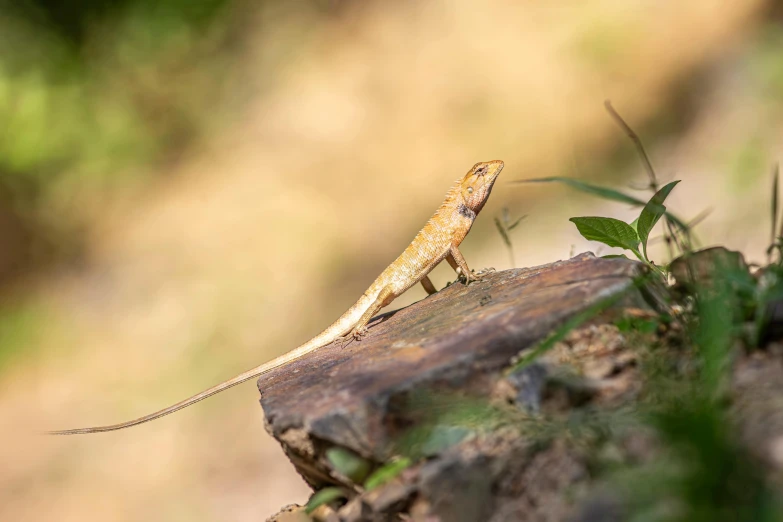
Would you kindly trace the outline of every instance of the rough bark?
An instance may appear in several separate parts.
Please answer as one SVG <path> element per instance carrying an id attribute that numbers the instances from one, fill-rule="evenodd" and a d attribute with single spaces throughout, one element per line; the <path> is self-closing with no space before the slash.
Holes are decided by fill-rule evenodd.
<path id="1" fill-rule="evenodd" d="M 631 416 L 606 419 L 636 405 L 644 393 L 645 374 L 640 367 L 654 345 L 667 353 L 655 356 L 667 364 L 682 364 L 677 346 L 682 338 L 682 326 L 654 322 L 656 331 L 625 333 L 617 326 L 622 321 L 643 321 L 667 311 L 666 288 L 639 263 L 623 259 L 602 259 L 586 253 L 570 260 L 537 267 L 499 272 L 469 286 L 456 283 L 408 307 L 375 318 L 365 339 L 345 346 L 329 345 L 263 377 L 258 383 L 268 430 L 281 444 L 296 469 L 315 490 L 336 486 L 345 492 L 345 500 L 320 507 L 308 517 L 302 508 L 289 507 L 271 520 L 348 522 L 406 520 L 455 522 L 556 521 L 610 521 L 626 519 L 620 494 L 593 476 L 596 463 L 621 462 L 626 466 L 651 465 L 660 454 L 660 445 L 650 427 L 638 422 L 627 430 L 622 426 Z M 774 479 L 783 467 L 779 397 L 783 386 L 783 350 L 773 348 L 737 359 L 731 376 L 735 403 L 732 414 L 740 423 L 739 435 L 755 450 L 749 452 L 769 467 Z M 410 465 L 393 478 L 372 489 L 366 487 L 366 475 L 398 455 L 410 456 Z M 358 476 L 348 476 L 328 453 L 336 448 L 360 462 Z"/>

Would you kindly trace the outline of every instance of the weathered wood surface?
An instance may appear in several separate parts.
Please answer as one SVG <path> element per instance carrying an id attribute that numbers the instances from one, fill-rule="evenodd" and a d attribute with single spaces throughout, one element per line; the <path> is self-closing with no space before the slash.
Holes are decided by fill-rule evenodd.
<path id="1" fill-rule="evenodd" d="M 642 264 L 623 259 L 600 259 L 588 254 L 551 265 L 501 272 L 467 288 L 459 283 L 408 307 L 377 319 L 364 340 L 345 347 L 327 346 L 261 380 L 262 400 L 269 432 L 278 439 L 297 470 L 316 489 L 337 485 L 346 499 L 319 507 L 310 518 L 300 506 L 290 506 L 271 519 L 277 522 L 366 522 L 406 520 L 431 522 L 620 521 L 628 518 L 622 494 L 609 488 L 590 470 L 599 462 L 629 467 L 656 465 L 661 457 L 661 442 L 648 424 L 636 422 L 632 413 L 646 401 L 657 364 L 663 364 L 680 378 L 691 374 L 694 362 L 685 329 L 661 298 L 668 290 L 655 284 Z M 727 389 L 733 405 L 729 411 L 749 452 L 775 478 L 783 467 L 783 415 L 779 406 L 783 380 L 783 344 L 776 341 L 761 351 L 737 354 Z M 354 453 L 366 474 L 396 453 L 412 457 L 404 472 L 377 488 L 368 488 L 364 478 L 349 478 L 326 453 L 334 448 Z M 515 357 L 538 345 L 554 331 L 563 334 L 531 363 L 511 371 Z M 774 479 L 769 487 L 783 491 Z"/>
<path id="2" fill-rule="evenodd" d="M 316 486 L 323 482 L 312 467 L 315 452 L 328 445 L 338 445 L 379 462 L 389 458 L 390 438 L 396 434 L 389 417 L 394 415 L 394 399 L 412 390 L 453 390 L 485 394 L 494 383 L 496 374 L 508 366 L 514 356 L 537 343 L 569 318 L 607 297 L 630 290 L 626 298 L 645 307 L 634 281 L 645 271 L 641 264 L 623 259 L 604 259 L 584 254 L 570 260 L 532 268 L 511 270 L 490 274 L 483 280 L 468 286 L 458 283 L 405 308 L 377 318 L 370 324 L 369 335 L 344 347 L 333 344 L 315 351 L 300 360 L 271 372 L 260 379 L 261 401 L 270 433 L 280 441 L 306 479 Z M 303 467 L 302 460 L 311 461 Z"/>

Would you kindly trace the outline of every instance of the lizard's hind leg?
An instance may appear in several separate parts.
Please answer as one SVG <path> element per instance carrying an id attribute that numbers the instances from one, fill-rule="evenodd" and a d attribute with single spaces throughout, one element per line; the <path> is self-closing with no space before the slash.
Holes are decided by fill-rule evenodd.
<path id="1" fill-rule="evenodd" d="M 432 282 L 429 277 L 425 275 L 421 278 L 421 283 L 423 287 L 428 294 L 429 295 L 431 295 L 437 292 L 437 290 Z"/>
<path id="2" fill-rule="evenodd" d="M 393 300 L 396 296 L 391 288 L 387 286 L 383 288 L 374 302 L 363 314 L 352 330 L 348 335 L 350 337 L 357 340 L 361 340 L 367 333 L 367 325 L 374 315 Z"/>

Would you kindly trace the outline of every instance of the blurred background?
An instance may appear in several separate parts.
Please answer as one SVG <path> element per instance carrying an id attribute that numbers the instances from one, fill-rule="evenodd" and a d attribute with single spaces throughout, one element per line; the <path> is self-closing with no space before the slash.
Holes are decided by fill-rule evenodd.
<path id="1" fill-rule="evenodd" d="M 0 419 L 0 519 L 21 521 L 262 520 L 287 503 L 306 501 L 309 491 L 264 429 L 255 385 L 248 383 L 170 417 L 121 432 L 55 439 L 36 435 L 39 431 L 119 422 L 159 409 L 293 348 L 337 318 L 405 246 L 438 205 L 449 186 L 478 160 L 503 159 L 507 164 L 488 204 L 462 248 L 471 267 L 509 268 L 512 261 L 492 218 L 528 216 L 511 234 L 516 266 L 543 264 L 599 247 L 582 240 L 568 217 L 600 214 L 632 220 L 636 211 L 580 195 L 560 185 L 510 185 L 509 180 L 546 176 L 572 176 L 630 191 L 646 186 L 646 176 L 630 141 L 607 115 L 602 104 L 607 98 L 643 138 L 661 180 L 683 179 L 666 204 L 686 220 L 712 210 L 696 230 L 702 245 L 724 244 L 762 262 L 769 239 L 770 173 L 783 148 L 783 9 L 777 1 L 560 0 L 554 2 L 378 1 L 120 0 L 0 0 Z M 418 286 L 393 304 L 396 308 L 425 296 Z M 432 276 L 438 288 L 455 277 L 446 266 Z M 665 250 L 659 245 L 652 258 L 665 261 Z"/>

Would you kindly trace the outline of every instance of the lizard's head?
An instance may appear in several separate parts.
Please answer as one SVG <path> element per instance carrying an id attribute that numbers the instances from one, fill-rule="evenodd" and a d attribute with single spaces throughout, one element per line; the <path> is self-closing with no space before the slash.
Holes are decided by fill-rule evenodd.
<path id="1" fill-rule="evenodd" d="M 493 160 L 488 162 L 480 162 L 475 164 L 465 176 L 462 181 L 460 187 L 463 200 L 466 207 L 477 213 L 482 209 L 491 192 L 493 185 L 504 166 L 503 160 Z"/>

